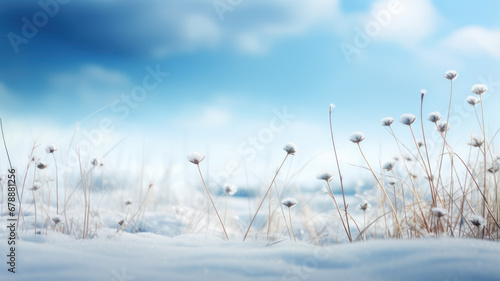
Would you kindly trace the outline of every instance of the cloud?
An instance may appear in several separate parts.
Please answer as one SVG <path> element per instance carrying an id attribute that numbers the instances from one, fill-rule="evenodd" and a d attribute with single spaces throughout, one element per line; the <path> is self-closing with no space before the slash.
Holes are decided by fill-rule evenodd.
<path id="1" fill-rule="evenodd" d="M 441 42 L 443 47 L 454 50 L 460 53 L 473 55 L 482 54 L 488 55 L 496 58 L 500 58 L 500 31 L 495 29 L 488 29 L 478 26 L 467 26 L 455 31 Z"/>

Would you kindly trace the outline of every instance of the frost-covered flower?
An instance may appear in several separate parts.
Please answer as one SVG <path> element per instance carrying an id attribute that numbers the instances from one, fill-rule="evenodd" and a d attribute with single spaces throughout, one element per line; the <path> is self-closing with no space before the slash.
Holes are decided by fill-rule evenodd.
<path id="1" fill-rule="evenodd" d="M 427 118 L 428 121 L 435 123 L 440 120 L 441 120 L 442 116 L 439 112 L 433 112 L 429 113 L 429 114 Z"/>
<path id="2" fill-rule="evenodd" d="M 49 165 L 46 165 L 48 164 L 42 161 L 41 161 L 37 163 L 37 168 L 42 169 L 48 168 L 46 167 Z"/>
<path id="3" fill-rule="evenodd" d="M 324 181 L 330 182 L 333 178 L 334 177 L 334 173 L 329 171 L 323 171 L 320 173 L 316 175 L 317 179 L 322 180 L 326 180 Z"/>
<path id="4" fill-rule="evenodd" d="M 417 143 L 418 147 L 423 147 L 425 144 L 423 140 L 421 139 L 417 139 Z"/>
<path id="5" fill-rule="evenodd" d="M 445 209 L 437 207 L 433 207 L 431 210 L 434 216 L 438 217 L 439 218 L 443 217 L 447 215 L 447 211 Z"/>
<path id="6" fill-rule="evenodd" d="M 474 215 L 470 217 L 469 220 L 473 225 L 479 228 L 479 227 L 483 227 L 486 223 L 486 220 L 482 217 L 478 215 Z"/>
<path id="7" fill-rule="evenodd" d="M 393 179 L 390 179 L 388 182 L 389 185 L 392 186 L 396 185 L 397 182 Z"/>
<path id="8" fill-rule="evenodd" d="M 53 144 L 50 145 L 48 145 L 45 150 L 46 150 L 47 153 L 53 153 L 59 149 Z"/>
<path id="9" fill-rule="evenodd" d="M 34 191 L 35 191 L 41 188 L 41 184 L 39 182 L 35 182 L 31 188 L 28 189 Z"/>
<path id="10" fill-rule="evenodd" d="M 298 150 L 295 144 L 291 142 L 289 142 L 282 148 L 290 155 L 296 155 L 294 154 L 298 152 Z"/>
<path id="11" fill-rule="evenodd" d="M 421 89 L 421 94 L 424 95 L 428 92 L 427 91 L 426 89 Z"/>
<path id="12" fill-rule="evenodd" d="M 390 117 L 386 117 L 381 120 L 382 126 L 392 126 L 390 125 L 394 122 L 394 118 Z"/>
<path id="13" fill-rule="evenodd" d="M 205 158 L 205 156 L 198 152 L 194 151 L 190 153 L 189 153 L 188 157 L 187 157 L 190 162 L 197 165 L 202 162 Z"/>
<path id="14" fill-rule="evenodd" d="M 400 122 L 404 124 L 409 126 L 416 120 L 416 116 L 408 113 L 409 114 L 405 114 L 401 115 L 400 120 Z"/>
<path id="15" fill-rule="evenodd" d="M 226 183 L 223 187 L 224 192 L 228 195 L 230 196 L 234 195 L 237 191 L 237 186 L 233 184 L 230 184 Z"/>
<path id="16" fill-rule="evenodd" d="M 355 143 L 359 143 L 365 139 L 364 133 L 362 132 L 353 132 L 350 136 L 350 138 L 349 138 L 351 142 Z"/>
<path id="17" fill-rule="evenodd" d="M 482 146 L 483 142 L 484 144 L 484 139 L 483 141 L 482 137 L 478 136 L 473 136 L 471 142 L 469 143 L 468 144 L 474 147 L 478 147 Z"/>
<path id="18" fill-rule="evenodd" d="M 94 157 L 92 161 L 91 162 L 92 165 L 96 167 L 99 166 L 103 166 L 104 164 L 104 162 L 102 158 L 100 158 Z"/>
<path id="19" fill-rule="evenodd" d="M 290 208 L 297 204 L 299 202 L 294 198 L 284 198 L 286 199 L 282 200 L 282 204 L 287 207 Z"/>
<path id="20" fill-rule="evenodd" d="M 498 164 L 493 166 L 487 170 L 488 172 L 493 174 L 499 171 L 500 169 L 498 165 Z"/>
<path id="21" fill-rule="evenodd" d="M 335 104 L 331 103 L 330 106 L 330 110 L 328 111 L 332 112 L 333 108 L 337 107 L 336 106 Z"/>
<path id="22" fill-rule="evenodd" d="M 483 94 L 488 90 L 488 87 L 484 84 L 476 84 L 472 86 L 471 90 L 474 94 L 478 95 L 482 95 Z"/>
<path id="23" fill-rule="evenodd" d="M 444 78 L 445 78 L 451 81 L 453 81 L 458 75 L 458 73 L 454 70 L 449 70 L 445 72 Z"/>
<path id="24" fill-rule="evenodd" d="M 387 162 L 383 165 L 383 169 L 387 171 L 391 171 L 394 167 L 395 166 L 395 162 Z"/>
<path id="25" fill-rule="evenodd" d="M 480 103 L 480 99 L 476 97 L 472 96 L 468 96 L 466 100 L 468 104 L 472 105 L 473 106 L 478 105 L 476 104 Z"/>
<path id="26" fill-rule="evenodd" d="M 59 216 L 56 216 L 52 217 L 52 220 L 55 224 L 56 225 L 62 221 L 60 217 Z"/>
<path id="27" fill-rule="evenodd" d="M 449 130 L 451 126 L 448 122 L 444 121 L 439 121 L 441 122 L 436 123 L 437 128 L 436 129 L 442 133 L 443 133 Z"/>
<path id="28" fill-rule="evenodd" d="M 363 200 L 363 202 L 359 204 L 358 208 L 364 212 L 368 210 L 371 206 L 366 200 Z"/>
<path id="29" fill-rule="evenodd" d="M 131 199 L 127 199 L 126 201 L 125 199 L 125 205 L 128 206 L 132 205 L 133 201 Z"/>

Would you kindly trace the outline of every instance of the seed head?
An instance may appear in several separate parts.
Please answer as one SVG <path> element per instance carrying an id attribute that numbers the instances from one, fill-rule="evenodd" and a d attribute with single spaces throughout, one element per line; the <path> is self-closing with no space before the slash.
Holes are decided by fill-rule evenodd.
<path id="1" fill-rule="evenodd" d="M 358 208 L 364 212 L 366 212 L 369 208 L 370 210 L 371 205 L 365 200 L 363 202 L 359 204 Z"/>
<path id="2" fill-rule="evenodd" d="M 435 123 L 440 120 L 441 120 L 442 116 L 439 112 L 433 112 L 429 114 L 427 118 L 428 121 Z"/>
<path id="3" fill-rule="evenodd" d="M 387 162 L 383 165 L 383 169 L 387 171 L 391 171 L 394 167 L 395 166 L 395 162 Z"/>
<path id="4" fill-rule="evenodd" d="M 454 70 L 450 70 L 445 73 L 444 78 L 449 79 L 447 80 L 453 81 L 458 75 L 458 73 Z"/>
<path id="5" fill-rule="evenodd" d="M 282 204 L 287 207 L 290 208 L 297 204 L 299 202 L 294 198 L 286 198 L 282 200 Z"/>
<path id="6" fill-rule="evenodd" d="M 294 154 L 298 152 L 298 150 L 295 144 L 291 142 L 289 142 L 282 148 L 290 155 L 296 155 Z"/>
<path id="7" fill-rule="evenodd" d="M 415 122 L 416 118 L 416 116 L 412 114 L 402 114 L 400 118 L 400 122 L 404 124 L 405 125 L 411 126 L 412 123 Z"/>
<path id="8" fill-rule="evenodd" d="M 437 207 L 433 207 L 431 210 L 434 216 L 438 217 L 439 218 L 443 217 L 447 215 L 447 211 L 445 209 Z"/>
<path id="9" fill-rule="evenodd" d="M 41 185 L 39 182 L 35 182 L 31 188 L 29 188 L 30 190 L 35 191 L 39 189 L 40 189 Z"/>
<path id="10" fill-rule="evenodd" d="M 493 174 L 499 171 L 500 169 L 498 165 L 497 163 L 497 165 L 493 165 L 492 167 L 487 170 L 488 172 Z"/>
<path id="11" fill-rule="evenodd" d="M 390 179 L 388 182 L 389 185 L 392 186 L 396 185 L 397 182 L 393 179 Z"/>
<path id="12" fill-rule="evenodd" d="M 50 145 L 48 145 L 45 150 L 46 150 L 47 153 L 53 153 L 59 149 L 53 144 Z"/>
<path id="13" fill-rule="evenodd" d="M 330 106 L 330 111 L 329 109 L 330 113 L 331 113 L 334 107 L 335 108 L 336 107 L 335 104 L 331 103 Z"/>
<path id="14" fill-rule="evenodd" d="M 421 89 L 421 94 L 422 96 L 426 94 L 427 92 L 427 90 L 425 89 Z"/>
<path id="15" fill-rule="evenodd" d="M 91 160 L 91 164 L 95 167 L 98 167 L 99 165 L 99 167 L 104 165 L 103 159 L 101 158 L 94 157 L 92 161 Z"/>
<path id="16" fill-rule="evenodd" d="M 355 143 L 359 143 L 365 139 L 364 133 L 362 132 L 353 132 L 350 136 L 350 138 L 349 138 L 351 142 Z"/>
<path id="17" fill-rule="evenodd" d="M 334 177 L 334 173 L 329 171 L 322 171 L 321 173 L 317 174 L 316 178 L 320 180 L 325 180 L 326 182 L 330 182 L 333 178 Z"/>
<path id="18" fill-rule="evenodd" d="M 473 136 L 471 142 L 469 143 L 468 144 L 474 147 L 481 147 L 484 142 L 484 139 L 483 141 L 482 137 L 477 136 Z"/>
<path id="19" fill-rule="evenodd" d="M 237 191 L 237 186 L 233 184 L 228 184 L 226 183 L 223 187 L 224 192 L 228 195 L 230 196 L 234 195 Z"/>
<path id="20" fill-rule="evenodd" d="M 125 221 L 123 219 L 119 221 L 118 223 L 121 227 L 123 225 Z"/>
<path id="21" fill-rule="evenodd" d="M 437 127 L 436 129 L 442 133 L 443 133 L 449 130 L 451 126 L 448 122 L 444 121 L 439 121 L 441 122 L 436 123 Z"/>
<path id="22" fill-rule="evenodd" d="M 42 169 L 42 170 L 46 168 L 47 168 L 48 165 L 46 165 L 48 164 L 42 161 L 41 161 L 37 163 L 37 168 Z"/>
<path id="23" fill-rule="evenodd" d="M 192 163 L 197 165 L 202 162 L 205 158 L 205 156 L 198 152 L 194 151 L 190 153 L 189 152 L 187 159 Z"/>
<path id="24" fill-rule="evenodd" d="M 390 125 L 394 122 L 394 118 L 390 117 L 386 117 L 381 120 L 382 126 L 392 126 Z"/>
<path id="25" fill-rule="evenodd" d="M 480 99 L 474 96 L 468 96 L 466 100 L 468 104 L 469 104 L 473 106 L 478 105 L 476 104 L 480 103 Z"/>
<path id="26" fill-rule="evenodd" d="M 482 95 L 483 94 L 488 90 L 488 87 L 484 84 L 476 84 L 472 86 L 471 90 L 474 94 L 478 95 Z"/>
<path id="27" fill-rule="evenodd" d="M 132 200 L 131 199 L 127 199 L 125 202 L 126 207 L 127 206 L 130 206 L 132 204 Z"/>
<path id="28" fill-rule="evenodd" d="M 474 215 L 470 217 L 469 221 L 475 226 L 479 228 L 479 227 L 483 227 L 486 223 L 485 219 L 482 217 L 478 215 Z"/>
<path id="29" fill-rule="evenodd" d="M 61 218 L 58 216 L 54 216 L 52 219 L 52 220 L 55 224 L 56 225 L 61 222 Z"/>

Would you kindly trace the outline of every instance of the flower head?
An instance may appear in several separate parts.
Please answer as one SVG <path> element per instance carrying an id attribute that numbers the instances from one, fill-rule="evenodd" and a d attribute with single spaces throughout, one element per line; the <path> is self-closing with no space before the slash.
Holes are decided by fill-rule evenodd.
<path id="1" fill-rule="evenodd" d="M 499 171 L 500 169 L 498 165 L 495 165 L 491 167 L 487 170 L 488 172 L 493 174 Z"/>
<path id="2" fill-rule="evenodd" d="M 421 89 L 421 95 L 425 95 L 427 92 L 427 90 L 425 89 Z"/>
<path id="3" fill-rule="evenodd" d="M 335 109 L 336 105 L 332 103 L 330 105 L 330 111 L 329 109 L 330 113 L 331 113 L 334 107 Z"/>
<path id="4" fill-rule="evenodd" d="M 381 120 L 382 126 L 392 126 L 390 125 L 394 122 L 394 118 L 390 117 L 386 117 Z"/>
<path id="5" fill-rule="evenodd" d="M 39 189 L 40 189 L 41 185 L 39 182 L 35 182 L 31 188 L 29 188 L 30 190 L 35 191 Z"/>
<path id="6" fill-rule="evenodd" d="M 62 221 L 60 217 L 58 216 L 54 216 L 53 218 L 52 216 L 52 220 L 56 225 Z"/>
<path id="7" fill-rule="evenodd" d="M 49 165 L 46 165 L 48 164 L 42 161 L 41 161 L 37 163 L 37 168 L 42 169 L 48 168 L 46 167 Z"/>
<path id="8" fill-rule="evenodd" d="M 482 217 L 478 215 L 474 215 L 470 217 L 469 221 L 475 226 L 479 228 L 480 227 L 484 226 L 486 223 L 485 219 Z"/>
<path id="9" fill-rule="evenodd" d="M 47 153 L 53 153 L 59 149 L 53 144 L 50 145 L 48 145 L 45 150 L 46 150 Z"/>
<path id="10" fill-rule="evenodd" d="M 334 175 L 334 173 L 329 171 L 322 171 L 321 173 L 317 174 L 316 178 L 320 180 L 324 180 L 328 182 L 329 182 L 333 179 Z"/>
<path id="11" fill-rule="evenodd" d="M 358 208 L 364 212 L 368 210 L 371 206 L 366 200 L 363 200 L 363 202 L 359 204 Z"/>
<path id="12" fill-rule="evenodd" d="M 296 199 L 292 198 L 284 198 L 286 199 L 282 200 L 282 204 L 287 207 L 290 208 L 297 204 L 299 202 Z"/>
<path id="13" fill-rule="evenodd" d="M 400 122 L 404 124 L 409 126 L 416 120 L 416 116 L 412 114 L 402 114 L 400 118 Z"/>
<path id="14" fill-rule="evenodd" d="M 132 205 L 133 201 L 131 199 L 127 199 L 126 201 L 125 199 L 125 205 L 128 206 Z"/>
<path id="15" fill-rule="evenodd" d="M 444 121 L 439 121 L 441 122 L 436 123 L 437 127 L 436 129 L 442 133 L 443 133 L 449 130 L 451 126 L 448 122 Z"/>
<path id="16" fill-rule="evenodd" d="M 478 147 L 482 146 L 483 142 L 484 144 L 484 139 L 483 141 L 482 137 L 477 136 L 473 136 L 471 142 L 469 143 L 468 144 L 474 147 Z"/>
<path id="17" fill-rule="evenodd" d="M 477 105 L 480 101 L 480 99 L 476 97 L 472 96 L 468 96 L 466 100 L 468 104 L 472 105 L 473 106 Z"/>
<path id="18" fill-rule="evenodd" d="M 350 138 L 349 138 L 351 142 L 355 143 L 359 143 L 365 139 L 364 133 L 362 132 L 353 132 L 350 136 Z"/>
<path id="19" fill-rule="evenodd" d="M 488 87 L 484 84 L 476 84 L 472 86 L 471 90 L 474 94 L 478 95 L 482 95 L 483 94 L 488 90 Z"/>
<path id="20" fill-rule="evenodd" d="M 91 162 L 92 165 L 96 167 L 99 166 L 103 166 L 104 164 L 104 162 L 102 158 L 100 158 L 94 157 L 92 161 Z"/>
<path id="21" fill-rule="evenodd" d="M 428 115 L 427 120 L 434 123 L 435 123 L 440 120 L 441 120 L 442 116 L 439 112 L 432 112 Z"/>
<path id="22" fill-rule="evenodd" d="M 395 166 L 395 162 L 387 162 L 383 165 L 383 169 L 387 171 L 391 171 L 394 167 Z"/>
<path id="23" fill-rule="evenodd" d="M 458 73 L 454 70 L 449 70 L 445 72 L 444 78 L 445 78 L 451 81 L 453 81 L 458 75 Z"/>
<path id="24" fill-rule="evenodd" d="M 205 156 L 198 152 L 194 151 L 190 153 L 189 154 L 187 158 L 190 162 L 197 165 L 202 162 L 205 158 Z"/>
<path id="25" fill-rule="evenodd" d="M 228 184 L 226 183 L 223 187 L 224 192 L 228 195 L 230 196 L 234 195 L 237 191 L 237 186 L 233 184 Z"/>
<path id="26" fill-rule="evenodd" d="M 294 154 L 298 152 L 297 146 L 296 148 L 296 145 L 291 142 L 289 142 L 282 148 L 290 155 L 296 155 Z"/>
<path id="27" fill-rule="evenodd" d="M 445 209 L 437 207 L 433 207 L 431 210 L 434 216 L 438 217 L 439 218 L 443 217 L 447 215 L 447 211 Z"/>

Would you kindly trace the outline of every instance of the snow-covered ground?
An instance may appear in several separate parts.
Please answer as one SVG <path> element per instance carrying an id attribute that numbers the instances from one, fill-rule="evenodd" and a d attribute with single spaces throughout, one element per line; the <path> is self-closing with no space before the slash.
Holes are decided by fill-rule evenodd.
<path id="1" fill-rule="evenodd" d="M 131 234 L 127 233 L 117 238 L 110 230 L 109 235 L 89 240 L 79 240 L 57 233 L 51 233 L 47 235 L 25 236 L 23 241 L 19 241 L 18 249 L 17 274 L 8 273 L 5 267 L 0 271 L 0 280 L 94 280 L 117 281 L 146 280 L 369 280 L 450 280 L 500 280 L 500 243 L 471 239 L 420 239 L 408 241 L 376 240 L 351 244 L 341 244 L 320 247 L 300 242 L 293 242 L 286 240 L 272 244 L 262 241 L 224 241 L 217 236 L 193 235 L 183 235 L 172 238 L 149 233 Z M 2 253 L 6 243 L 2 243 Z"/>

